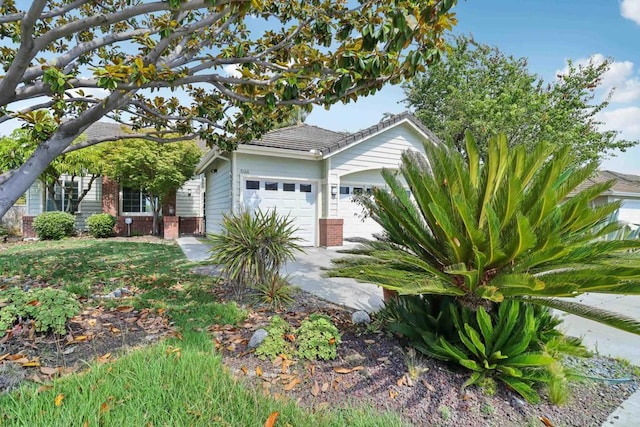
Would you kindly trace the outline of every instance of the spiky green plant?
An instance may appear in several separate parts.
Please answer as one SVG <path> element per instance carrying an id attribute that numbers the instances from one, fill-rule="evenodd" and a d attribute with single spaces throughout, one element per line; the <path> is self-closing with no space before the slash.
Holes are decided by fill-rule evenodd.
<path id="1" fill-rule="evenodd" d="M 627 239 L 608 241 L 599 238 L 617 230 L 618 224 L 605 224 L 609 215 L 621 206 L 617 202 L 593 207 L 594 199 L 613 184 L 608 182 L 582 189 L 578 186 L 597 169 L 597 163 L 574 168 L 574 154 L 566 148 L 556 151 L 543 142 L 528 149 L 523 146 L 508 150 L 506 136 L 500 135 L 489 140 L 486 158 L 482 158 L 474 139 L 467 134 L 465 155 L 442 143 L 425 143 L 426 157 L 419 153 L 407 151 L 403 156 L 399 175 L 391 171 L 382 171 L 389 190 L 374 188 L 373 199 L 365 202 L 372 216 L 386 231 L 380 240 L 366 241 L 353 252 L 364 256 L 346 258 L 339 261 L 330 274 L 376 283 L 402 294 L 437 294 L 453 296 L 460 304 L 475 310 L 482 306 L 488 311 L 496 310 L 496 304 L 506 300 L 519 300 L 555 308 L 631 332 L 640 334 L 640 322 L 622 315 L 582 305 L 559 297 L 574 297 L 584 293 L 640 294 L 640 265 L 625 263 L 620 260 L 628 250 L 640 248 L 640 241 Z"/>
<path id="2" fill-rule="evenodd" d="M 223 274 L 226 278 L 228 283 L 238 295 L 248 287 L 252 287 L 278 281 L 280 268 L 288 261 L 294 259 L 296 252 L 302 250 L 297 243 L 301 240 L 294 235 L 297 229 L 293 224 L 293 220 L 287 216 L 279 215 L 276 210 L 262 211 L 258 209 L 252 213 L 245 211 L 235 214 L 224 215 L 222 224 L 223 232 L 210 235 L 212 243 L 211 251 L 212 255 L 211 260 L 221 265 Z"/>

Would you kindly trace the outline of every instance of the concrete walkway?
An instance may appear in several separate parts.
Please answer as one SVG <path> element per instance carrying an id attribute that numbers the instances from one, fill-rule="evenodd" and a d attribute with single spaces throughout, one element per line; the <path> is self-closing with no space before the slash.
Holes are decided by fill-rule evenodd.
<path id="1" fill-rule="evenodd" d="M 291 283 L 310 293 L 334 303 L 358 310 L 375 311 L 382 306 L 382 291 L 380 287 L 370 284 L 364 284 L 351 279 L 323 277 L 323 269 L 331 266 L 331 259 L 346 255 L 337 253 L 335 249 L 313 248 L 305 248 L 305 253 L 298 255 L 295 261 L 287 264 L 283 269 L 282 273 L 288 276 Z M 640 336 L 625 332 L 574 316 L 563 314 L 563 328 L 567 334 L 582 337 L 584 343 L 588 348 L 597 353 L 626 359 L 640 367 Z M 600 295 L 591 294 L 579 297 L 577 301 L 592 306 L 622 313 L 633 318 L 640 319 L 640 296 Z M 635 427 L 640 425 L 640 390 L 627 400 L 608 418 L 602 427 Z M 190 261 L 203 261 L 209 258 L 209 246 L 192 237 L 186 237 L 176 240 Z"/>

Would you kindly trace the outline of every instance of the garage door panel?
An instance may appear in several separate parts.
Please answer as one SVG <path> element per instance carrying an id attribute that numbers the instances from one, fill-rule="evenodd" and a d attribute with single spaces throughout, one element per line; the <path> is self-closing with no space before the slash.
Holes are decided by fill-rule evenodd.
<path id="1" fill-rule="evenodd" d="M 371 239 L 374 234 L 380 234 L 383 230 L 381 226 L 371 218 L 365 217 L 364 208 L 353 200 L 355 194 L 362 192 L 366 192 L 373 187 L 370 185 L 365 185 L 361 184 L 345 182 L 341 184 L 339 198 L 339 216 L 344 219 L 343 236 L 345 239 L 357 237 Z"/>
<path id="2" fill-rule="evenodd" d="M 243 204 L 251 211 L 258 209 L 265 210 L 276 209 L 279 214 L 289 216 L 297 230 L 294 236 L 302 240 L 300 244 L 304 246 L 315 246 L 317 217 L 316 211 L 317 185 L 297 182 L 265 179 L 250 179 L 245 180 L 243 196 Z"/>

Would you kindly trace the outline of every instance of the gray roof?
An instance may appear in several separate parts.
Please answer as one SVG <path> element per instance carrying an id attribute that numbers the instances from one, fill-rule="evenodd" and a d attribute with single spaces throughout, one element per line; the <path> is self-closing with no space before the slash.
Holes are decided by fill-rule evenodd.
<path id="1" fill-rule="evenodd" d="M 437 137 L 430 131 L 412 114 L 405 112 L 393 116 L 365 129 L 352 133 L 337 132 L 305 124 L 300 124 L 271 131 L 266 134 L 259 140 L 255 140 L 244 145 L 249 145 L 292 150 L 307 152 L 311 150 L 317 150 L 323 154 L 327 154 L 358 142 L 367 137 L 393 126 L 399 122 L 406 119 L 412 123 L 432 140 L 436 141 Z"/>
<path id="2" fill-rule="evenodd" d="M 84 133 L 88 139 L 100 139 L 104 138 L 108 136 L 119 135 L 124 135 L 128 133 L 123 129 L 122 125 L 118 123 L 102 122 L 95 122 L 86 129 Z"/>
<path id="3" fill-rule="evenodd" d="M 599 171 L 597 175 L 589 178 L 579 185 L 576 189 L 576 191 L 581 191 L 596 184 L 611 180 L 615 180 L 615 182 L 611 189 L 603 193 L 605 194 L 618 193 L 637 193 L 640 197 L 640 176 L 628 174 L 624 174 L 617 172 L 606 170 L 602 171 Z"/>

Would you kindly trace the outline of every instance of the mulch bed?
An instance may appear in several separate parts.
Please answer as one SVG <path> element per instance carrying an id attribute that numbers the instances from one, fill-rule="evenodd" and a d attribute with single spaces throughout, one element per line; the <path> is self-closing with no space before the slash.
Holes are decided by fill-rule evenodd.
<path id="1" fill-rule="evenodd" d="M 638 378 L 614 384 L 590 381 L 576 384 L 567 404 L 559 407 L 548 403 L 531 405 L 499 383 L 495 395 L 489 396 L 477 387 L 471 387 L 462 392 L 460 388 L 469 375 L 460 369 L 428 358 L 408 357 L 405 343 L 397 337 L 363 326 L 352 325 L 351 311 L 301 291 L 289 310 L 277 312 L 265 307 L 252 307 L 248 318 L 240 325 L 211 325 L 209 332 L 232 375 L 262 393 L 278 398 L 291 398 L 314 412 L 349 405 L 366 405 L 372 408 L 398 412 L 406 422 L 414 425 L 501 426 L 600 426 L 614 409 L 639 387 Z M 164 313 L 151 310 L 135 310 L 123 300 L 120 306 L 108 309 L 96 301 L 87 301 L 83 312 L 70 321 L 68 335 L 61 337 L 33 333 L 32 325 L 22 324 L 0 340 L 0 392 L 15 388 L 24 380 L 41 382 L 82 369 L 91 360 L 106 362 L 124 349 L 144 345 L 167 336 L 177 336 Z M 268 324 L 272 315 L 279 314 L 295 327 L 311 313 L 324 313 L 332 319 L 342 334 L 342 342 L 338 348 L 338 357 L 332 361 L 312 361 L 278 359 L 274 361 L 258 359 L 246 345 L 255 330 Z M 585 373 L 597 376 L 632 377 L 631 370 L 610 359 L 595 357 L 582 362 Z M 223 301 L 233 299 L 223 287 L 212 289 L 212 298 Z M 409 375 L 408 360 L 421 368 L 421 373 L 413 377 Z"/>

